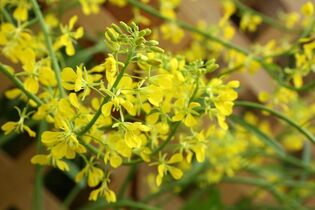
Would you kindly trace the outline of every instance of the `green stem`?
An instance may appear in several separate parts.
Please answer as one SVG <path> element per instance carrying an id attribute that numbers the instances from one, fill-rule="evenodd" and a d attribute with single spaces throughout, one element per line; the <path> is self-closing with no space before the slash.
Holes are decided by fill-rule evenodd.
<path id="1" fill-rule="evenodd" d="M 236 115 L 232 115 L 229 119 L 233 122 L 238 124 L 242 126 L 250 132 L 251 132 L 263 142 L 269 146 L 274 150 L 276 155 L 278 156 L 274 158 L 278 158 L 281 160 L 286 162 L 303 169 L 306 172 L 310 173 L 314 173 L 315 169 L 310 165 L 286 153 L 280 144 L 278 144 L 276 140 L 270 137 L 255 126 L 248 123 L 244 120 Z M 268 155 L 270 154 L 265 154 Z"/>
<path id="2" fill-rule="evenodd" d="M 51 59 L 54 70 L 56 76 L 58 88 L 60 93 L 61 97 L 65 97 L 65 95 L 66 95 L 63 87 L 62 86 L 61 75 L 61 71 L 60 67 L 58 63 L 57 57 L 54 51 L 52 41 L 49 34 L 49 30 L 44 20 L 44 18 L 39 6 L 37 2 L 37 0 L 31 0 L 31 4 L 32 2 L 34 12 L 38 20 L 45 38 L 46 45 L 48 50 L 48 54 Z"/>
<path id="3" fill-rule="evenodd" d="M 5 8 L 1 8 L 1 10 L 0 10 L 4 18 L 5 19 L 7 19 L 5 20 L 9 22 L 14 25 L 15 25 L 14 22 L 14 21 L 10 15 L 6 10 Z"/>
<path id="4" fill-rule="evenodd" d="M 308 130 L 301 126 L 297 123 L 279 112 L 276 111 L 272 109 L 268 108 L 263 105 L 251 102 L 243 101 L 238 101 L 234 103 L 236 104 L 234 105 L 239 106 L 248 107 L 252 108 L 257 109 L 268 112 L 273 115 L 289 124 L 290 125 L 295 128 L 302 134 L 306 137 L 314 144 L 315 144 L 315 138 Z"/>
<path id="5" fill-rule="evenodd" d="M 232 115 L 228 118 L 233 121 L 232 122 L 236 123 L 240 125 L 246 129 L 250 132 L 257 136 L 260 140 L 271 148 L 277 154 L 282 157 L 287 155 L 283 148 L 276 140 L 271 138 L 268 136 L 255 126 L 247 122 L 240 117 L 236 115 Z"/>
<path id="6" fill-rule="evenodd" d="M 69 208 L 70 205 L 76 197 L 81 191 L 82 190 L 82 186 L 80 184 L 76 184 L 74 187 L 67 196 L 63 202 L 61 206 L 61 210 L 65 210 Z"/>
<path id="7" fill-rule="evenodd" d="M 176 133 L 176 132 L 178 128 L 181 123 L 181 121 L 180 121 L 173 123 L 171 127 L 172 127 L 172 129 L 168 136 L 166 140 L 164 140 L 162 144 L 159 147 L 152 151 L 151 156 L 156 154 L 162 150 L 171 140 Z"/>
<path id="8" fill-rule="evenodd" d="M 117 196 L 117 197 L 119 201 L 122 197 L 123 198 L 125 192 L 127 188 L 129 183 L 133 180 L 133 178 L 135 175 L 137 171 L 137 164 L 132 164 L 134 165 L 130 166 L 129 172 L 126 177 L 119 190 Z"/>
<path id="9" fill-rule="evenodd" d="M 43 208 L 43 172 L 44 167 L 40 165 L 36 165 L 35 168 L 35 182 L 32 200 L 32 210 L 42 210 Z M 47 124 L 45 121 L 41 121 L 39 125 L 37 143 L 37 148 L 36 146 L 37 153 L 40 153 L 42 149 L 42 147 L 40 139 L 41 133 L 47 129 Z"/>
<path id="10" fill-rule="evenodd" d="M 227 69 L 227 70 L 220 72 L 219 72 L 217 76 L 219 77 L 223 76 L 227 74 L 230 74 L 237 71 L 242 69 L 244 66 L 244 64 L 240 64 L 238 65 Z"/>
<path id="11" fill-rule="evenodd" d="M 159 208 L 148 205 L 144 203 L 128 200 L 120 200 L 115 203 L 101 204 L 98 206 L 90 207 L 86 208 L 82 208 L 79 210 L 100 210 L 112 208 L 117 207 L 121 207 L 119 208 L 123 209 L 123 207 L 129 207 L 138 209 L 149 210 L 162 210 Z"/>
<path id="12" fill-rule="evenodd" d="M 241 183 L 243 184 L 257 186 L 263 188 L 267 190 L 274 195 L 274 196 L 281 204 L 286 205 L 284 204 L 289 205 L 291 206 L 287 206 L 291 209 L 297 209 L 295 208 L 302 209 L 300 208 L 305 209 L 299 204 L 292 200 L 289 200 L 287 196 L 284 194 L 280 192 L 270 183 L 265 181 L 266 180 L 261 179 L 246 177 L 236 176 L 234 177 L 227 177 L 223 178 L 222 182 L 237 183 Z"/>
<path id="13" fill-rule="evenodd" d="M 83 135 L 90 130 L 90 129 L 95 123 L 101 114 L 102 112 L 102 106 L 108 102 L 109 102 L 110 98 L 110 97 L 108 94 L 103 100 L 99 108 L 96 112 L 91 120 L 78 134 L 78 136 L 82 136 Z M 132 48 L 129 53 L 126 61 L 125 62 L 123 67 L 119 73 L 114 83 L 110 89 L 110 91 L 112 91 L 116 88 L 124 74 L 125 71 L 130 63 L 135 52 L 135 48 Z"/>
<path id="14" fill-rule="evenodd" d="M 15 75 L 11 73 L 7 67 L 1 63 L 0 64 L 0 72 L 4 73 L 8 78 L 9 79 L 25 94 L 28 98 L 36 102 L 38 106 L 39 105 L 42 105 L 43 103 L 37 96 L 31 93 L 25 89 L 24 85 Z"/>

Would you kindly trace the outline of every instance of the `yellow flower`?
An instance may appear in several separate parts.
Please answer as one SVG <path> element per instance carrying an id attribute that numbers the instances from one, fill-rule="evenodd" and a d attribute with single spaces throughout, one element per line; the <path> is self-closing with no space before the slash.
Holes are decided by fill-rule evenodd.
<path id="1" fill-rule="evenodd" d="M 115 59 L 112 54 L 109 54 L 109 55 L 106 59 L 104 64 L 105 68 L 106 79 L 107 79 L 109 85 L 107 86 L 111 87 L 113 85 L 117 75 L 118 70 L 117 65 L 118 65 L 116 60 Z"/>
<path id="2" fill-rule="evenodd" d="M 223 10 L 223 14 L 224 14 L 219 23 L 220 26 L 222 26 L 226 24 L 226 23 L 233 14 L 235 13 L 236 9 L 235 4 L 230 0 L 224 0 L 223 2 L 222 0 Z"/>
<path id="3" fill-rule="evenodd" d="M 301 11 L 304 16 L 312 16 L 314 13 L 314 4 L 312 2 L 308 1 L 308 2 L 304 4 L 301 8 Z"/>
<path id="4" fill-rule="evenodd" d="M 54 14 L 50 13 L 50 14 L 45 15 L 45 22 L 50 28 L 54 28 L 58 26 L 59 22 L 57 18 Z"/>
<path id="5" fill-rule="evenodd" d="M 75 180 L 76 182 L 80 182 L 83 178 L 83 177 L 87 176 L 88 184 L 88 186 L 93 187 L 97 186 L 103 179 L 104 178 L 104 174 L 103 170 L 94 166 L 92 160 L 91 161 L 87 163 L 85 167 L 76 175 Z"/>
<path id="6" fill-rule="evenodd" d="M 86 15 L 90 15 L 92 13 L 97 14 L 99 12 L 100 8 L 100 6 L 106 1 L 104 0 L 79 0 L 83 10 L 83 13 Z"/>
<path id="7" fill-rule="evenodd" d="M 198 116 L 198 112 L 193 109 L 200 106 L 200 104 L 196 102 L 190 102 L 188 106 L 189 107 L 185 107 L 185 101 L 182 99 L 180 99 L 175 102 L 175 107 L 179 107 L 178 110 L 175 111 L 175 115 L 172 118 L 173 121 L 182 121 L 183 119 L 184 124 L 188 127 L 192 127 L 198 123 L 198 122 L 195 116 Z"/>
<path id="8" fill-rule="evenodd" d="M 58 49 L 64 46 L 66 49 L 66 54 L 70 56 L 74 55 L 75 54 L 75 50 L 73 44 L 75 41 L 76 40 L 80 38 L 84 35 L 84 32 L 83 27 L 79 27 L 77 30 L 73 31 L 74 27 L 74 23 L 75 24 L 77 20 L 77 16 L 73 16 L 70 20 L 69 23 L 70 24 L 65 26 L 61 25 L 61 29 L 62 35 L 59 37 L 58 38 L 54 44 L 54 48 L 57 49 Z"/>
<path id="9" fill-rule="evenodd" d="M 12 0 L 13 5 L 15 5 L 17 6 L 14 11 L 13 13 L 13 17 L 17 20 L 22 22 L 27 20 L 28 18 L 28 10 L 32 8 L 29 2 L 30 1 L 24 0 L 20 0 L 15 2 L 13 1 Z"/>
<path id="10" fill-rule="evenodd" d="M 31 160 L 31 163 L 34 164 L 44 165 L 48 165 L 52 164 L 53 166 L 58 168 L 63 171 L 69 171 L 69 167 L 67 163 L 64 161 L 63 160 L 54 158 L 51 154 L 47 155 L 38 154 L 38 155 L 33 156 Z"/>
<path id="11" fill-rule="evenodd" d="M 3 54 L 9 58 L 12 62 L 23 61 L 23 58 L 28 57 L 28 52 L 24 50 L 28 48 L 29 48 L 32 40 L 32 35 L 21 26 L 15 27 L 13 24 L 9 23 L 2 23 L 0 26 L 0 46 L 3 46 L 2 50 Z"/>
<path id="12" fill-rule="evenodd" d="M 109 0 L 110 3 L 119 7 L 123 7 L 127 5 L 127 1 L 125 0 Z"/>
<path id="13" fill-rule="evenodd" d="M 173 43 L 177 44 L 181 41 L 184 36 L 184 32 L 177 24 L 173 23 L 166 23 L 162 25 L 161 24 L 160 29 L 163 35 L 163 38 L 167 40 L 171 40 Z"/>
<path id="14" fill-rule="evenodd" d="M 52 69 L 51 70 L 51 65 L 50 60 L 46 59 L 42 59 L 37 62 L 36 63 L 36 59 L 34 51 L 29 48 L 25 50 L 25 56 L 21 59 L 23 64 L 23 68 L 24 72 L 18 73 L 15 75 L 19 75 L 26 76 L 24 83 L 26 90 L 27 90 L 32 93 L 37 93 L 39 89 L 39 82 L 44 85 L 52 87 L 56 85 L 56 82 L 55 75 Z"/>
<path id="15" fill-rule="evenodd" d="M 90 193 L 89 200 L 91 200 L 96 201 L 99 196 L 104 197 L 108 203 L 115 202 L 116 202 L 116 196 L 114 192 L 108 188 L 108 184 L 110 181 L 110 179 L 108 177 L 104 179 L 101 185 L 98 189 L 94 190 Z"/>
<path id="16" fill-rule="evenodd" d="M 223 84 L 223 81 L 219 79 L 215 78 L 210 81 L 206 90 L 208 97 L 205 97 L 206 109 L 206 113 L 210 115 L 209 116 L 211 119 L 214 115 L 217 119 L 220 127 L 224 129 L 225 129 L 229 128 L 225 122 L 225 117 L 231 114 L 233 110 L 234 101 L 238 96 L 237 92 L 233 89 L 238 87 L 240 82 L 236 81 L 231 81 L 227 84 Z"/>
<path id="17" fill-rule="evenodd" d="M 242 17 L 241 19 L 240 26 L 241 30 L 245 31 L 248 30 L 249 32 L 253 32 L 256 31 L 258 25 L 261 24 L 262 20 L 260 16 L 254 15 L 249 13 L 245 13 Z"/>
<path id="18" fill-rule="evenodd" d="M 146 144 L 146 138 L 144 134 L 141 132 L 146 132 L 150 131 L 150 127 L 147 126 L 142 124 L 141 122 L 133 122 L 135 123 L 127 122 L 121 122 L 113 125 L 113 127 L 117 127 L 120 128 L 124 136 L 124 140 L 126 144 L 129 148 L 140 148 L 145 142 Z"/>
<path id="19" fill-rule="evenodd" d="M 299 13 L 295 12 L 291 12 L 289 13 L 281 14 L 280 18 L 282 19 L 285 24 L 287 28 L 293 28 L 298 22 L 300 18 L 300 17 Z"/>
<path id="20" fill-rule="evenodd" d="M 76 71 L 76 73 L 72 68 L 68 67 L 64 68 L 61 73 L 62 83 L 64 88 L 68 90 L 73 90 L 76 92 L 83 90 L 83 99 L 90 94 L 91 90 L 91 88 L 95 88 L 93 87 L 98 86 L 102 83 L 99 82 L 102 77 L 100 74 L 91 74 L 84 68 L 86 67 L 77 66 Z"/>
<path id="21" fill-rule="evenodd" d="M 65 157 L 69 159 L 71 159 L 75 158 L 76 153 L 85 153 L 86 151 L 85 147 L 79 143 L 79 142 L 75 134 L 71 129 L 67 123 L 68 122 L 62 121 L 61 120 L 62 127 L 59 128 L 63 130 L 63 131 L 44 131 L 41 137 L 41 141 L 50 149 L 51 153 L 54 158 L 59 159 Z"/>
<path id="22" fill-rule="evenodd" d="M 178 163 L 179 163 L 183 161 L 183 158 L 181 154 L 177 153 L 170 158 L 170 159 L 166 161 L 166 156 L 165 154 L 162 158 L 160 155 L 160 158 L 158 166 L 158 174 L 156 177 L 156 182 L 157 186 L 160 186 L 162 182 L 163 177 L 169 172 L 173 178 L 177 180 L 181 178 L 183 175 L 183 174 L 182 170 L 174 166 L 171 165 Z"/>
<path id="23" fill-rule="evenodd" d="M 192 156 L 193 154 L 191 153 L 194 153 L 198 162 L 202 162 L 205 160 L 206 144 L 205 136 L 203 131 L 202 131 L 198 133 L 193 135 L 194 136 L 186 136 L 186 138 L 183 137 L 185 136 L 180 136 L 180 149 L 181 155 L 184 150 L 186 154 L 187 154 L 187 157 L 186 158 L 188 163 L 191 163 Z"/>
<path id="24" fill-rule="evenodd" d="M 116 90 L 115 94 L 107 89 L 103 90 L 110 96 L 110 101 L 109 101 L 102 106 L 102 113 L 105 117 L 109 117 L 111 115 L 112 109 L 113 109 L 120 112 L 120 115 L 123 121 L 124 117 L 122 111 L 122 106 L 130 115 L 135 116 L 136 114 L 136 110 L 134 105 L 132 102 L 135 100 L 133 94 L 128 90 L 132 89 L 133 83 L 131 78 L 129 77 L 122 77 L 122 78 L 119 84 L 116 89 Z"/>
<path id="25" fill-rule="evenodd" d="M 22 111 L 17 107 L 15 107 L 17 110 L 20 117 L 19 121 L 15 122 L 13 121 L 9 121 L 2 125 L 1 129 L 5 132 L 5 136 L 6 135 L 12 132 L 24 132 L 24 130 L 30 135 L 28 136 L 35 137 L 36 135 L 36 133 L 30 129 L 30 127 L 24 124 L 25 119 L 27 119 L 31 113 L 26 113 L 26 109 L 22 109 L 24 110 Z"/>

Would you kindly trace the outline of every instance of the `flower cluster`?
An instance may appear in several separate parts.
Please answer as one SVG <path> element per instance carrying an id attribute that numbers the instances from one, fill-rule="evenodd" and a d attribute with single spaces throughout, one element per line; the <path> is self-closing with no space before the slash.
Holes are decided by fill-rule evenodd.
<path id="1" fill-rule="evenodd" d="M 25 118 L 31 117 L 36 120 L 45 120 L 51 124 L 51 128 L 41 134 L 41 141 L 46 148 L 47 153 L 35 155 L 32 159 L 33 163 L 53 166 L 63 170 L 70 170 L 66 160 L 73 159 L 78 156 L 85 160 L 85 166 L 76 176 L 77 181 L 87 178 L 89 187 L 101 186 L 91 193 L 90 199 L 95 200 L 99 196 L 104 196 L 109 203 L 116 200 L 115 193 L 108 188 L 110 172 L 121 165 L 136 161 L 145 162 L 150 165 L 157 165 L 156 185 L 160 185 L 164 177 L 169 174 L 175 179 L 181 179 L 183 172 L 179 164 L 187 161 L 191 163 L 194 157 L 200 162 L 205 161 L 205 152 L 208 147 L 203 131 L 201 119 L 210 121 L 217 129 L 228 129 L 225 118 L 232 113 L 233 102 L 237 97 L 236 89 L 239 85 L 237 81 L 231 81 L 227 83 L 221 78 L 206 79 L 206 76 L 218 67 L 214 60 L 188 62 L 182 57 L 178 57 L 167 54 L 159 47 L 157 41 L 145 39 L 152 32 L 148 29 L 141 30 L 134 22 L 129 25 L 122 22 L 106 29 L 105 36 L 106 44 L 111 51 L 102 63 L 89 67 L 82 64 L 74 68 L 65 66 L 60 73 L 61 85 L 67 92 L 64 98 L 59 91 L 50 59 L 44 53 L 26 44 L 23 53 L 27 53 L 29 59 L 20 61 L 24 71 L 15 73 L 11 71 L 12 76 L 20 79 L 26 91 L 37 96 L 40 102 L 28 101 L 32 107 L 27 115 L 27 107 L 20 114 L 20 120 L 16 122 L 8 122 L 2 128 L 7 133 L 16 130 L 21 131 L 26 130 L 32 137 L 36 134 L 23 124 Z M 73 40 L 80 38 L 83 34 L 83 29 L 79 28 L 72 33 L 76 19 L 75 15 L 70 21 L 68 26 L 61 26 L 61 36 L 57 37 L 54 46 L 54 50 L 58 50 L 64 45 L 66 54 L 71 56 L 75 53 Z M 3 50 L 7 47 L 14 37 L 8 35 Z M 2 33 L 7 34 L 14 29 L 2 27 Z M 8 57 L 14 60 L 15 56 L 9 54 Z M 28 35 L 28 39 L 33 40 L 32 36 Z"/>
<path id="2" fill-rule="evenodd" d="M 298 12 L 278 12 L 279 17 L 269 17 L 238 0 L 223 0 L 218 2 L 223 15 L 214 26 L 201 20 L 194 26 L 178 19 L 177 12 L 181 7 L 181 0 L 160 0 L 154 3 L 147 0 L 78 0 L 75 5 L 81 6 L 84 15 L 96 14 L 110 3 L 116 8 L 130 6 L 134 17 L 130 24 L 123 22 L 110 25 L 95 46 L 85 48 L 93 39 L 85 28 L 79 26 L 79 15 L 74 15 L 65 23 L 57 19 L 54 6 L 65 8 L 69 6 L 53 1 L 38 4 L 36 0 L 3 0 L 0 4 L 0 53 L 9 61 L 7 65 L 0 63 L 0 69 L 17 87 L 5 92 L 6 98 L 24 101 L 16 108 L 19 119 L 7 121 L 1 128 L 5 134 L 26 132 L 30 137 L 36 137 L 44 149 L 30 159 L 32 163 L 58 168 L 62 171 L 78 171 L 72 178 L 79 183 L 84 183 L 92 189 L 88 200 L 96 201 L 100 196 L 108 202 L 120 202 L 129 174 L 118 196 L 111 188 L 111 174 L 124 166 L 132 166 L 131 171 L 140 163 L 153 169 L 154 175 L 149 177 L 149 184 L 154 190 L 161 189 L 157 194 L 168 188 L 178 191 L 184 187 L 211 186 L 222 181 L 228 181 L 255 184 L 270 191 L 282 202 L 289 198 L 288 209 L 300 209 L 297 203 L 291 203 L 291 198 L 306 198 L 293 184 L 301 185 L 295 180 L 311 180 L 310 174 L 295 175 L 301 171 L 315 172 L 310 163 L 311 157 L 306 139 L 315 142 L 313 134 L 315 107 L 312 101 L 303 100 L 305 95 L 311 98 L 313 94 L 306 92 L 315 86 L 310 77 L 315 70 L 314 63 L 314 5 L 310 2 L 305 3 Z M 240 82 L 229 76 L 236 71 L 251 73 L 245 77 L 250 83 L 254 83 L 249 76 L 264 68 L 273 81 L 269 91 L 253 90 L 262 104 L 238 100 Z M 233 42 L 238 32 L 252 40 L 267 24 L 290 34 L 284 38 L 257 44 L 244 48 Z M 184 37 L 192 41 L 176 55 L 165 51 L 159 45 L 160 40 L 179 44 Z M 151 18 L 143 13 L 145 12 L 162 19 L 162 23 L 151 29 L 141 27 L 150 25 Z M 37 132 L 29 125 L 29 121 L 46 123 L 47 129 Z M 101 43 L 106 47 L 99 57 L 94 55 Z M 275 116 L 288 124 L 281 124 L 270 119 Z M 292 186 L 280 181 L 284 177 L 290 179 Z M 239 170 L 243 170 L 251 176 L 238 176 Z M 39 10 L 42 5 L 47 5 L 47 13 Z M 234 105 L 243 107 L 234 112 Z M 247 109 L 261 109 L 261 112 Z M 300 90 L 306 91 L 302 96 Z M 287 196 L 286 191 L 293 194 Z M 297 158 L 302 153 L 302 158 Z"/>

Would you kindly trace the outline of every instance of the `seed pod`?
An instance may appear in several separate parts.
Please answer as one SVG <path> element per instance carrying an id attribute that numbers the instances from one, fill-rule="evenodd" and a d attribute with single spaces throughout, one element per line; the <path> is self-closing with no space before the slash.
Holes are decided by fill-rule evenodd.
<path id="1" fill-rule="evenodd" d="M 130 27 L 131 25 L 131 28 L 135 31 L 139 31 L 139 27 L 137 26 L 135 22 L 131 22 Z"/>
<path id="2" fill-rule="evenodd" d="M 151 41 L 147 41 L 146 44 L 149 46 L 154 46 L 159 45 L 159 42 L 155 40 L 149 40 Z"/>
<path id="3" fill-rule="evenodd" d="M 117 35 L 114 33 L 116 33 L 113 29 L 109 28 L 106 33 L 107 33 L 110 38 L 111 41 L 117 41 Z"/>
<path id="4" fill-rule="evenodd" d="M 213 71 L 219 67 L 219 65 L 215 63 L 217 61 L 214 59 L 210 59 L 212 60 L 208 60 L 206 63 L 206 67 L 208 72 L 212 72 Z"/>
<path id="5" fill-rule="evenodd" d="M 125 23 L 121 21 L 120 20 L 120 25 L 126 32 L 130 32 L 131 31 L 129 26 Z"/>
<path id="6" fill-rule="evenodd" d="M 145 42 L 145 39 L 142 37 L 138 37 L 140 38 L 137 38 L 136 42 L 135 40 L 136 45 L 140 45 Z"/>
<path id="7" fill-rule="evenodd" d="M 164 50 L 163 49 L 156 46 L 151 46 L 150 49 L 155 52 L 162 53 L 164 53 Z"/>
<path id="8" fill-rule="evenodd" d="M 148 29 L 141 30 L 139 34 L 139 36 L 146 36 L 151 34 L 151 30 L 147 28 Z"/>
<path id="9" fill-rule="evenodd" d="M 119 26 L 117 26 L 117 25 L 113 23 L 111 26 L 117 33 L 122 34 L 123 33 Z"/>
<path id="10" fill-rule="evenodd" d="M 146 62 L 151 65 L 156 66 L 160 65 L 162 62 L 160 59 L 152 58 L 154 59 L 150 59 Z"/>

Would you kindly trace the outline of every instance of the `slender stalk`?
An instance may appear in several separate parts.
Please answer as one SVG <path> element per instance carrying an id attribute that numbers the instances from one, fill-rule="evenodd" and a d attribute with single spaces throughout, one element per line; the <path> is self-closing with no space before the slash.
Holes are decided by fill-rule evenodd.
<path id="1" fill-rule="evenodd" d="M 35 182 L 32 200 L 32 210 L 42 210 L 43 208 L 43 171 L 44 167 L 40 165 L 36 165 L 35 168 Z M 40 139 L 41 133 L 47 129 L 47 124 L 45 121 L 41 121 L 39 124 L 38 134 L 36 150 L 37 150 L 37 153 L 40 153 L 42 149 L 42 147 Z"/>
<path id="2" fill-rule="evenodd" d="M 181 121 L 180 121 L 173 123 L 171 127 L 172 127 L 172 129 L 168 136 L 166 140 L 164 140 L 162 144 L 159 147 L 152 151 L 151 155 L 154 155 L 161 151 L 170 141 L 176 133 L 176 132 L 178 128 L 181 123 Z"/>
<path id="3" fill-rule="evenodd" d="M 14 21 L 11 16 L 6 10 L 5 8 L 1 8 L 0 10 L 5 20 L 9 22 L 14 25 Z"/>
<path id="4" fill-rule="evenodd" d="M 11 73 L 7 67 L 1 63 L 0 64 L 0 72 L 4 73 L 7 77 L 9 79 L 25 94 L 28 98 L 36 102 L 38 106 L 39 105 L 42 105 L 43 103 L 37 96 L 33 94 L 26 90 L 23 84 L 15 75 Z"/>
<path id="5" fill-rule="evenodd" d="M 116 200 L 121 200 L 119 199 L 123 198 L 125 192 L 128 186 L 128 185 L 132 180 L 136 173 L 137 169 L 137 164 L 132 164 L 134 165 L 130 166 L 129 172 L 126 177 L 119 190 L 117 196 L 118 199 Z"/>
<path id="6" fill-rule="evenodd" d="M 69 208 L 70 205 L 79 193 L 81 192 L 82 188 L 80 184 L 76 184 L 74 187 L 67 196 L 63 202 L 61 206 L 61 210 L 65 210 Z"/>
<path id="7" fill-rule="evenodd" d="M 128 200 L 121 200 L 114 203 L 109 203 L 105 205 L 104 204 L 100 204 L 99 206 L 90 207 L 86 208 L 82 208 L 79 210 L 100 210 L 107 209 L 115 207 L 121 207 L 119 208 L 128 207 L 139 209 L 148 210 L 162 210 L 159 208 L 148 205 L 144 203 Z"/>
<path id="8" fill-rule="evenodd" d="M 301 126 L 297 123 L 279 112 L 275 111 L 276 110 L 271 109 L 259 104 L 251 102 L 243 101 L 239 101 L 235 102 L 235 105 L 238 106 L 248 107 L 261 110 L 264 111 L 266 111 L 280 119 L 284 121 L 290 125 L 295 128 L 306 137 L 314 144 L 315 144 L 315 138 L 312 133 L 311 134 L 308 130 Z"/>
<path id="9" fill-rule="evenodd" d="M 229 119 L 233 122 L 238 124 L 242 126 L 250 132 L 251 132 L 263 142 L 272 148 L 277 156 L 277 157 L 274 158 L 278 158 L 283 161 L 289 163 L 302 169 L 307 173 L 311 173 L 315 172 L 315 168 L 314 168 L 309 164 L 294 157 L 289 155 L 290 154 L 286 153 L 280 144 L 278 144 L 276 140 L 270 137 L 265 133 L 259 129 L 243 120 L 242 118 L 235 116 L 237 115 L 231 115 Z M 268 155 L 270 154 L 265 154 Z"/>
<path id="10" fill-rule="evenodd" d="M 47 48 L 49 57 L 51 58 L 52 63 L 54 71 L 56 76 L 58 88 L 60 93 L 61 97 L 64 97 L 66 95 L 63 87 L 62 86 L 61 75 L 61 71 L 60 67 L 58 63 L 57 57 L 54 51 L 52 41 L 49 34 L 49 30 L 44 20 L 44 18 L 39 6 L 37 0 L 31 0 L 34 12 L 39 22 L 41 28 L 44 35 Z"/>
<path id="11" fill-rule="evenodd" d="M 236 123 L 240 125 L 246 129 L 250 132 L 251 132 L 258 137 L 261 141 L 267 145 L 277 154 L 282 157 L 287 155 L 282 146 L 274 139 L 273 139 L 268 136 L 255 126 L 247 122 L 240 117 L 239 117 L 236 115 L 232 115 L 228 118 L 233 121 L 232 122 Z"/>
<path id="12" fill-rule="evenodd" d="M 223 76 L 227 74 L 230 74 L 242 69 L 244 66 L 244 64 L 240 64 L 238 65 L 227 69 L 227 70 L 220 72 L 219 72 L 217 76 L 219 77 Z"/>
<path id="13" fill-rule="evenodd" d="M 96 112 L 91 120 L 78 134 L 78 136 L 82 136 L 83 135 L 90 130 L 90 129 L 95 123 L 101 114 L 102 112 L 102 106 L 108 102 L 109 102 L 110 98 L 110 97 L 108 94 L 103 100 L 99 108 Z M 132 48 L 129 53 L 126 61 L 125 62 L 123 67 L 119 73 L 115 81 L 110 90 L 111 91 L 112 91 L 116 88 L 124 74 L 125 71 L 130 63 L 135 52 L 135 48 Z"/>
<path id="14" fill-rule="evenodd" d="M 289 200 L 287 196 L 281 192 L 276 189 L 272 184 L 262 179 L 247 177 L 236 176 L 234 177 L 227 177 L 223 178 L 222 182 L 237 183 L 241 183 L 243 184 L 256 186 L 265 189 L 274 195 L 274 196 L 282 205 L 286 205 L 287 206 L 291 209 L 306 209 L 302 207 L 302 205 L 292 200 Z"/>

